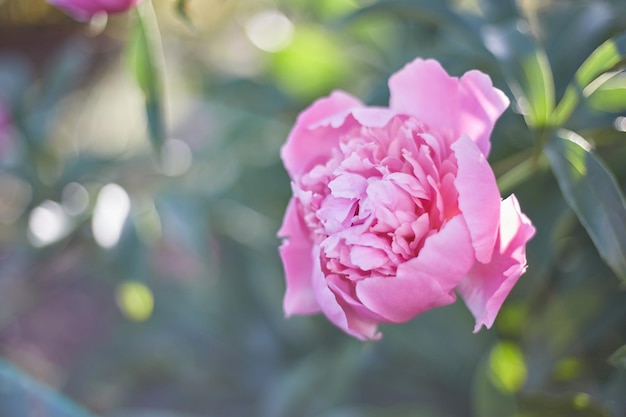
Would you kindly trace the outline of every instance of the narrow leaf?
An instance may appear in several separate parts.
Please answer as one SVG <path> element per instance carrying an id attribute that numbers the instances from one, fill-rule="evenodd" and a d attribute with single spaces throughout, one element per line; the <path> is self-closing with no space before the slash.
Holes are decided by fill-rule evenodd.
<path id="1" fill-rule="evenodd" d="M 143 4 L 143 11 L 138 8 L 135 12 L 134 25 L 131 36 L 127 45 L 127 58 L 131 71 L 144 95 L 149 136 L 155 152 L 160 150 L 165 140 L 165 126 L 163 114 L 161 66 L 162 62 L 160 36 L 153 9 L 149 1 Z"/>
<path id="2" fill-rule="evenodd" d="M 609 40 L 600 45 L 584 62 L 576 72 L 574 78 L 566 90 L 564 96 L 557 106 L 553 118 L 553 126 L 561 126 L 573 112 L 582 95 L 589 96 L 608 79 L 599 78 L 604 74 L 617 68 L 626 62 L 626 33 Z"/>
<path id="3" fill-rule="evenodd" d="M 94 417 L 93 415 L 63 396 L 51 390 L 1 359 L 0 360 L 0 416 L 31 416 L 35 415 L 45 417 Z"/>
<path id="4" fill-rule="evenodd" d="M 565 200 L 575 212 L 604 260 L 621 280 L 626 284 L 626 206 L 624 197 L 613 175 L 600 159 L 591 152 L 591 146 L 585 139 L 570 131 L 561 130 L 551 138 L 544 150 L 549 160 Z"/>
<path id="5" fill-rule="evenodd" d="M 626 370 L 626 345 L 624 345 L 621 347 L 610 356 L 608 360 L 610 364 L 621 369 Z"/>
<path id="6" fill-rule="evenodd" d="M 554 108 L 554 85 L 552 72 L 546 54 L 531 38 L 528 34 L 519 30 L 522 26 L 517 22 L 506 22 L 501 24 L 488 27 L 483 31 L 483 37 L 486 46 L 499 61 L 510 88 L 515 96 L 518 109 L 523 113 L 528 125 L 532 127 L 539 127 L 546 126 Z"/>
<path id="7" fill-rule="evenodd" d="M 622 72 L 613 76 L 596 89 L 588 96 L 589 104 L 592 108 L 603 111 L 613 113 L 618 113 L 626 110 L 626 73 Z"/>

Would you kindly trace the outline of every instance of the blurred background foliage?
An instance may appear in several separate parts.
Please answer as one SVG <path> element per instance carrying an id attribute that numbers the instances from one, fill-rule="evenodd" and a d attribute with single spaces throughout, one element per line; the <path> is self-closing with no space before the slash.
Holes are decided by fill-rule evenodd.
<path id="1" fill-rule="evenodd" d="M 626 181 L 626 34 L 626 4 L 621 0 L 386 0 L 186 0 L 145 2 L 139 9 L 78 24 L 41 0 L 0 0 L 0 356 L 0 416 L 85 417 L 94 414 L 111 417 L 265 416 L 270 417 L 625 416 L 626 408 L 626 224 L 623 192 Z M 321 316 L 284 319 L 281 308 L 284 281 L 275 238 L 291 190 L 278 153 L 298 112 L 319 96 L 339 87 L 378 106 L 388 103 L 387 77 L 416 56 L 437 58 L 453 76 L 475 68 L 488 73 L 513 102 L 494 130 L 491 159 L 503 196 L 515 192 L 538 231 L 528 248 L 529 268 L 506 301 L 493 329 L 471 334 L 473 318 L 462 302 L 426 313 L 407 324 L 383 327 L 383 340 L 364 344 L 344 335 Z"/>

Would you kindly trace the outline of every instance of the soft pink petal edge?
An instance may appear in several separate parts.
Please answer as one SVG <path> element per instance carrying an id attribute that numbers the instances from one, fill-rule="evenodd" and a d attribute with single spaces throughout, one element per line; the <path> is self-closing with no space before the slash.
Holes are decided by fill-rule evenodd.
<path id="1" fill-rule="evenodd" d="M 490 136 L 497 120 L 507 108 L 509 104 L 509 100 L 505 94 L 500 90 L 494 87 L 489 76 L 476 70 L 465 73 L 460 80 L 460 88 L 459 93 L 461 102 L 458 122 L 458 132 L 466 134 L 473 139 L 483 154 L 487 157 L 491 148 Z"/>
<path id="2" fill-rule="evenodd" d="M 288 205 L 282 226 L 278 233 L 279 237 L 285 238 L 279 249 L 284 268 L 286 280 L 286 290 L 283 302 L 283 310 L 287 317 L 296 314 L 311 314 L 319 312 L 320 308 L 317 303 L 312 285 L 313 263 L 312 255 L 313 251 L 313 244 L 307 234 L 298 212 L 297 200 L 293 197 Z"/>
<path id="3" fill-rule="evenodd" d="M 458 171 L 454 182 L 459 195 L 458 200 L 460 209 L 467 224 L 472 240 L 472 244 L 475 250 L 476 258 L 479 262 L 486 263 L 490 261 L 498 233 L 500 221 L 501 198 L 494 174 L 484 155 L 473 141 L 463 134 L 451 147 L 457 160 Z"/>
<path id="4" fill-rule="evenodd" d="M 449 75 L 437 61 L 417 58 L 392 75 L 389 80 L 390 98 L 390 108 L 396 112 L 412 115 L 449 138 L 454 139 L 465 133 L 476 143 L 483 154 L 488 157 L 490 149 L 490 135 L 497 120 L 509 104 L 509 100 L 503 92 L 493 86 L 491 79 L 485 74 L 475 70 L 467 72 L 461 79 Z"/>
<path id="5" fill-rule="evenodd" d="M 281 149 L 281 157 L 287 171 L 292 179 L 297 181 L 302 175 L 310 170 L 316 163 L 325 162 L 330 158 L 333 148 L 337 146 L 339 136 L 338 132 L 330 133 L 326 129 L 335 129 L 340 127 L 351 110 L 362 107 L 362 103 L 357 99 L 342 91 L 334 91 L 329 96 L 317 100 L 300 114 L 286 142 Z"/>
<path id="6" fill-rule="evenodd" d="M 389 80 L 390 100 L 390 108 L 400 113 L 412 115 L 432 128 L 445 135 L 458 137 L 456 128 L 460 106 L 459 95 L 459 79 L 450 76 L 437 61 L 417 58 L 392 75 Z"/>
<path id="7" fill-rule="evenodd" d="M 476 324 L 474 329 L 476 333 L 484 324 L 487 328 L 491 327 L 504 301 L 520 277 L 526 271 L 526 244 L 535 233 L 535 229 L 529 219 L 521 211 L 517 198 L 512 195 L 501 202 L 500 229 L 497 242 L 491 260 L 488 264 L 476 263 L 467 276 L 459 285 L 457 290 L 476 319 Z"/>

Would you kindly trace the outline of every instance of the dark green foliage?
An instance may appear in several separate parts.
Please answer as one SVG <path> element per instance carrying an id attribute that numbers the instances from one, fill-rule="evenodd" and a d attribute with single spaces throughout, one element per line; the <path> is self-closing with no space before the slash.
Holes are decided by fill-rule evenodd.
<path id="1" fill-rule="evenodd" d="M 92 413 L 112 417 L 258 416 L 263 417 L 457 417 L 626 416 L 626 292 L 626 210 L 623 197 L 626 180 L 626 120 L 624 112 L 624 1 L 426 1 L 288 0 L 274 3 L 291 21 L 298 47 L 269 53 L 256 48 L 244 33 L 248 20 L 265 7 L 253 1 L 155 2 L 156 14 L 148 1 L 128 14 L 110 18 L 106 32 L 89 38 L 85 26 L 64 19 L 34 0 L 29 13 L 13 0 L 0 4 L 0 102 L 12 116 L 8 133 L 0 133 L 0 354 L 12 366 L 0 361 L 0 416 L 5 417 L 84 417 Z M 284 318 L 281 306 L 285 283 L 275 237 L 292 190 L 278 154 L 298 113 L 316 97 L 341 88 L 371 104 L 387 104 L 387 76 L 415 57 L 436 58 L 454 76 L 475 68 L 487 73 L 513 102 L 496 126 L 490 160 L 504 196 L 514 192 L 538 231 L 528 247 L 529 268 L 506 301 L 493 328 L 472 335 L 473 318 L 462 302 L 426 313 L 403 325 L 383 326 L 384 339 L 364 344 L 343 334 L 321 316 Z M 92 225 L 105 184 L 119 184 L 129 197 L 130 209 L 119 226 L 119 241 L 109 249 L 98 244 Z M 44 245 L 33 233 L 33 215 L 65 212 L 63 233 Z M 303 62 L 320 65 L 294 75 Z M 125 200 L 119 197 L 106 213 L 114 212 Z"/>

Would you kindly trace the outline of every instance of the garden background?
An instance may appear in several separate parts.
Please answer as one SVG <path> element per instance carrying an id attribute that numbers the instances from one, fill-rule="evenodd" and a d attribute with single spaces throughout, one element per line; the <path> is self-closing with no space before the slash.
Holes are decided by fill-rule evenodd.
<path id="1" fill-rule="evenodd" d="M 626 416 L 626 211 L 623 194 L 626 181 L 626 4 L 621 0 L 413 0 L 283 0 L 148 0 L 126 13 L 77 22 L 42 0 L 0 0 L 0 395 L 0 416 L 88 417 L 93 414 L 110 417 L 264 416 L 269 417 L 390 417 Z M 423 314 L 407 324 L 383 326 L 383 340 L 364 343 L 345 335 L 322 316 L 283 318 L 282 301 L 285 285 L 276 236 L 291 190 L 278 153 L 298 113 L 318 97 L 340 88 L 375 106 L 388 103 L 387 77 L 417 56 L 437 59 L 454 76 L 475 68 L 487 73 L 512 101 L 492 135 L 491 162 L 503 197 L 514 192 L 538 231 L 528 246 L 528 270 L 508 297 L 492 329 L 473 334 L 473 318 L 461 301 Z"/>

